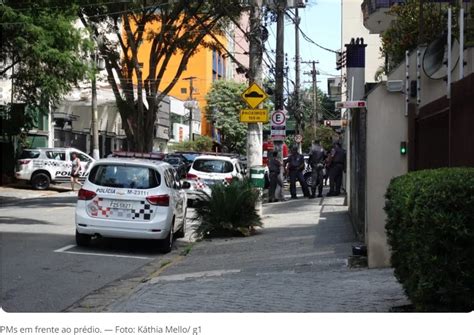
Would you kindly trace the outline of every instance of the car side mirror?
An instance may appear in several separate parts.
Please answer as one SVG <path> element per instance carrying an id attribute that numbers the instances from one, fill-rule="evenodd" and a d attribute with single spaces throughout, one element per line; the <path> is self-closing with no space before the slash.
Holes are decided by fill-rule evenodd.
<path id="1" fill-rule="evenodd" d="M 189 182 L 185 181 L 183 181 L 182 184 L 182 189 L 189 189 L 191 188 L 191 184 Z"/>

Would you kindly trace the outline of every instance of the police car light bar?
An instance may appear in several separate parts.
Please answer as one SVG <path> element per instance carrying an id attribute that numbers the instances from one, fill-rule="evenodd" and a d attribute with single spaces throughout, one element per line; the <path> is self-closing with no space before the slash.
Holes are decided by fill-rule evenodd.
<path id="1" fill-rule="evenodd" d="M 366 101 L 347 101 L 343 102 L 340 102 L 336 103 L 336 108 L 366 108 Z"/>

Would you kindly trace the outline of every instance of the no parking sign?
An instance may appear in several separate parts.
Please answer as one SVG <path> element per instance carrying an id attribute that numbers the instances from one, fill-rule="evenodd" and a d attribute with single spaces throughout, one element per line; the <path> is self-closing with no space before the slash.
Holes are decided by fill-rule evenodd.
<path id="1" fill-rule="evenodd" d="M 271 121 L 271 136 L 272 140 L 282 141 L 285 139 L 286 135 L 286 115 L 285 111 L 281 110 L 277 110 L 272 112 Z"/>

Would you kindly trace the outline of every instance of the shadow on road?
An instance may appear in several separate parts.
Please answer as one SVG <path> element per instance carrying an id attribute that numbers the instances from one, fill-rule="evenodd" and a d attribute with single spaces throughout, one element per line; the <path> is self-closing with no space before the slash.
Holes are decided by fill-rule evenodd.
<path id="1" fill-rule="evenodd" d="M 0 204 L 2 208 L 14 207 L 29 208 L 43 208 L 62 207 L 75 206 L 77 201 L 77 195 L 70 195 L 72 196 L 45 197 L 37 198 L 23 199 L 12 197 L 6 197 L 0 196 Z"/>
<path id="2" fill-rule="evenodd" d="M 12 217 L 0 216 L 0 224 L 6 224 L 27 225 L 50 225 L 53 223 L 46 221 L 33 219 L 25 218 Z"/>

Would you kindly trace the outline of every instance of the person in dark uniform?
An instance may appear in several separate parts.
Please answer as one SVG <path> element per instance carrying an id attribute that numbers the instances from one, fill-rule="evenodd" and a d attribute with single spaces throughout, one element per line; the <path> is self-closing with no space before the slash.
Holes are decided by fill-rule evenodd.
<path id="1" fill-rule="evenodd" d="M 330 190 L 327 196 L 336 196 L 340 195 L 340 192 L 342 183 L 342 179 L 346 157 L 345 156 L 345 152 L 342 148 L 340 143 L 336 142 L 328 158 L 329 172 Z"/>
<path id="2" fill-rule="evenodd" d="M 282 164 L 278 159 L 278 152 L 274 151 L 270 160 L 269 161 L 268 165 L 269 169 L 269 193 L 268 197 L 270 202 L 278 201 L 275 196 L 275 191 L 278 184 L 281 188 L 283 188 L 283 183 L 282 185 L 281 179 L 278 178 Z"/>
<path id="3" fill-rule="evenodd" d="M 297 198 L 296 193 L 296 180 L 298 180 L 301 186 L 304 196 L 309 198 L 309 194 L 308 187 L 304 179 L 302 172 L 304 169 L 304 156 L 298 153 L 298 147 L 294 146 L 291 151 L 291 155 L 288 158 L 286 166 L 286 170 L 288 171 L 290 179 L 290 191 L 292 200 Z"/>
<path id="4" fill-rule="evenodd" d="M 318 187 L 318 197 L 322 197 L 323 183 L 323 174 L 324 162 L 326 155 L 324 149 L 320 146 L 320 142 L 317 140 L 312 144 L 311 152 L 309 158 L 309 163 L 312 170 L 312 174 L 311 178 L 312 182 L 311 189 L 311 198 L 316 198 L 316 187 Z"/>

